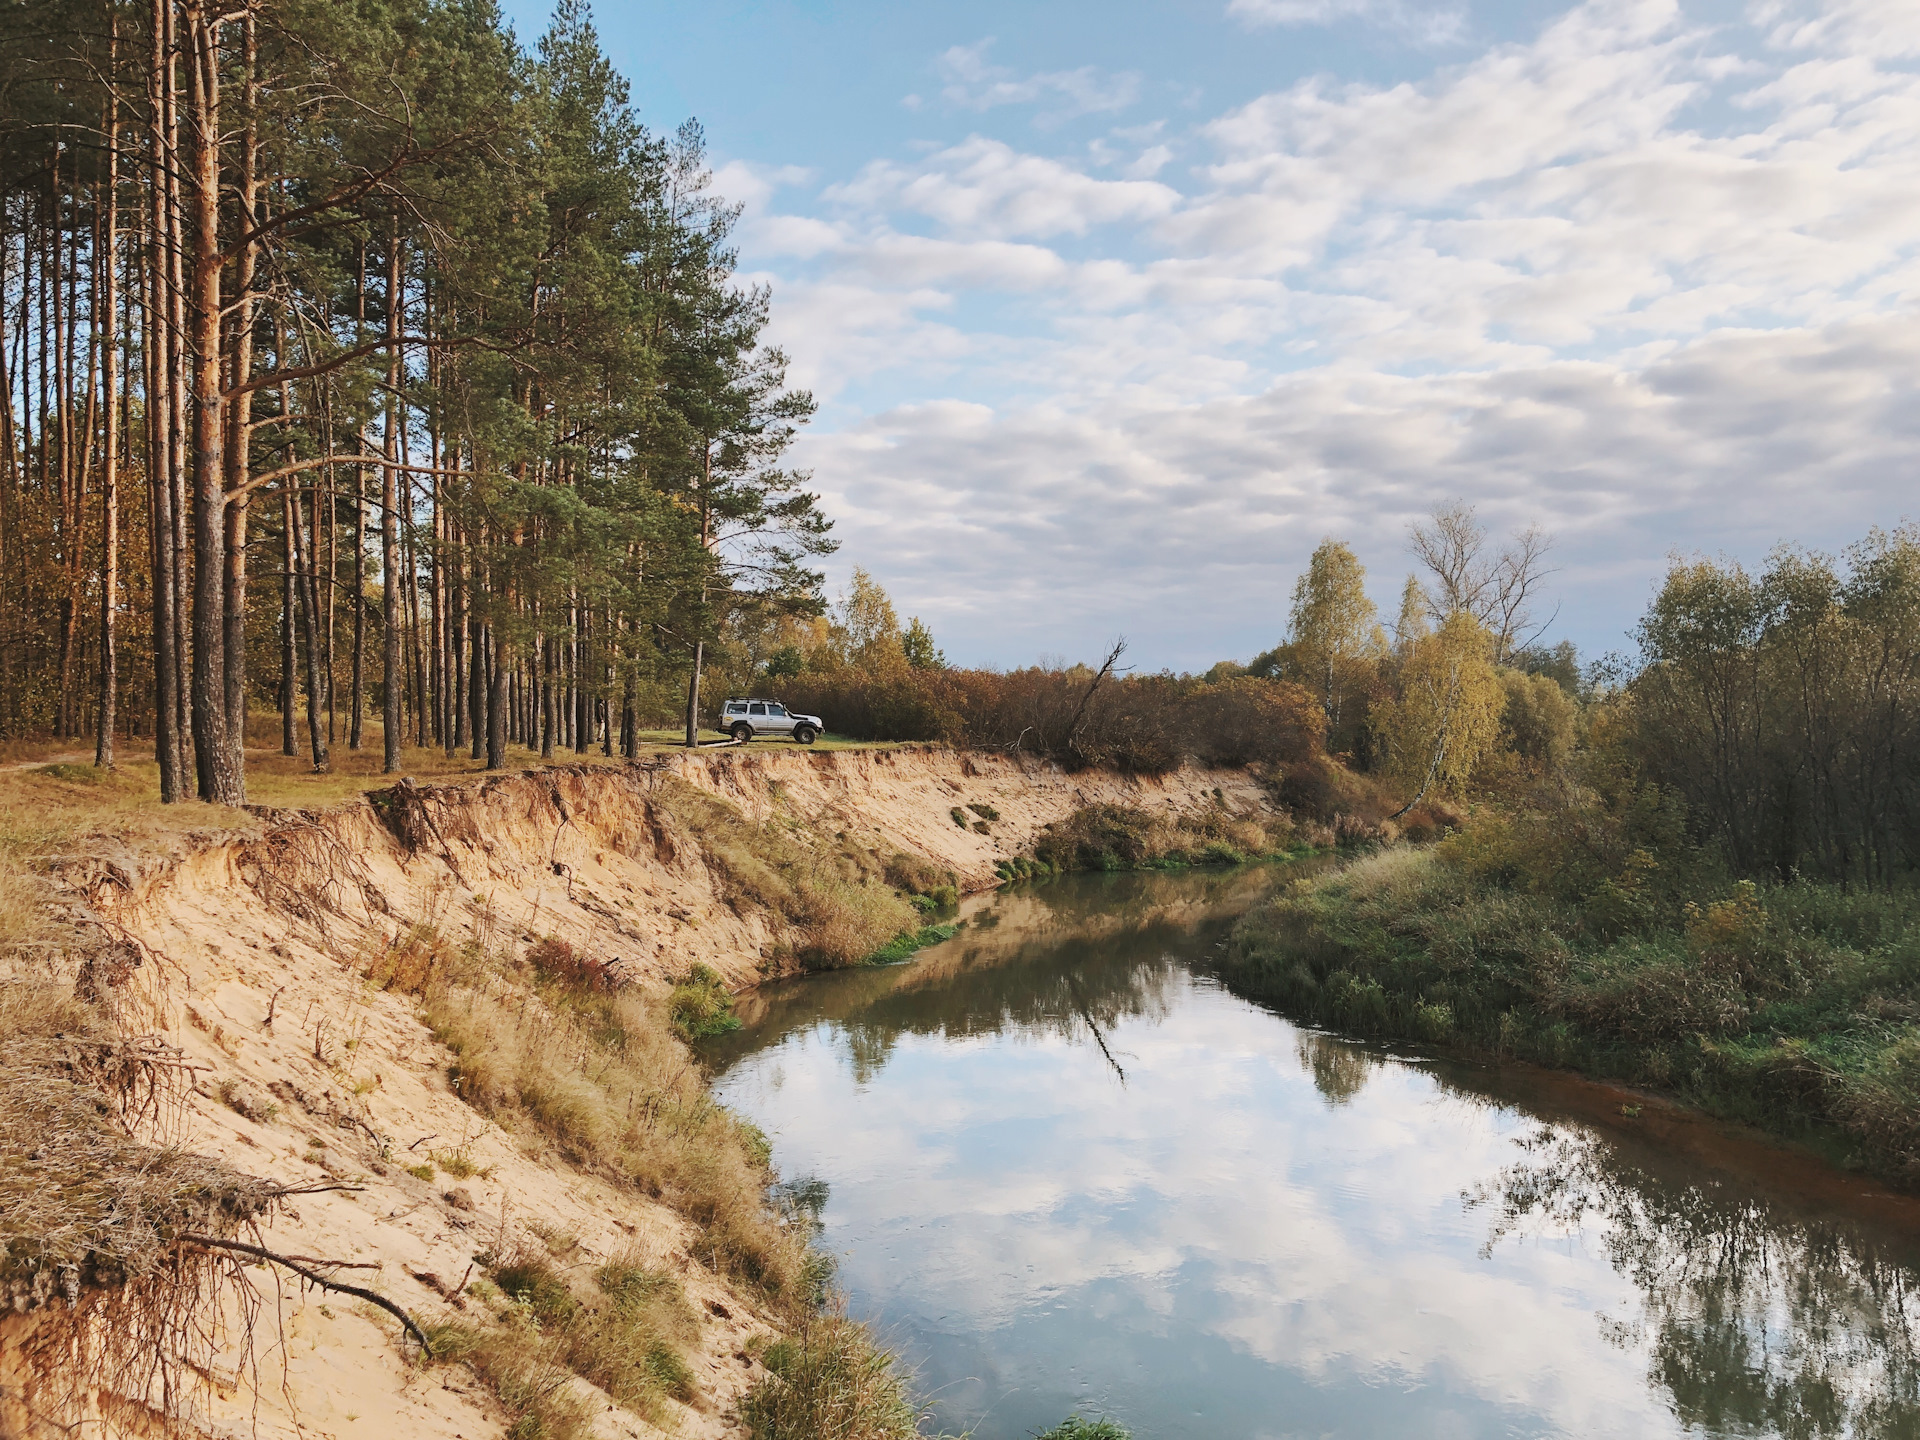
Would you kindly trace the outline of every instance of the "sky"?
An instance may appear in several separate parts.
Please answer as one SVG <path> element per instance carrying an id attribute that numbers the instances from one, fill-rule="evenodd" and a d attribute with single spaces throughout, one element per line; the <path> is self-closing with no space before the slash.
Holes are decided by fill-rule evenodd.
<path id="1" fill-rule="evenodd" d="M 1410 565 L 1407 528 L 1438 504 L 1464 499 L 1496 535 L 1537 523 L 1554 537 L 1545 641 L 1571 640 L 1588 656 L 1632 648 L 1631 632 L 1672 557 L 1706 554 L 1758 565 L 1779 542 L 1832 551 L 1912 516 L 1920 446 L 1920 4 L 1913 0 L 1218 0 L 912 0 L 600 5 L 594 19 L 649 126 L 703 123 L 720 192 L 745 206 L 738 232 L 742 276 L 772 288 L 771 335 L 820 406 L 794 454 L 836 522 L 829 594 L 861 565 L 929 626 L 953 663 L 1011 666 L 1096 655 L 1123 633 L 1137 668 L 1191 670 L 1263 651 L 1283 637 L 1294 580 L 1325 537 L 1351 544 L 1389 621 Z M 546 24 L 547 4 L 509 0 L 506 12 L 529 43 Z"/>

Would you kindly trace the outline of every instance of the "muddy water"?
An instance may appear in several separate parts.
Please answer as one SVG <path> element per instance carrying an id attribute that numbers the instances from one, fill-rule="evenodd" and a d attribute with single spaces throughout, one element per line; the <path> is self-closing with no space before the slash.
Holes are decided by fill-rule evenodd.
<path id="1" fill-rule="evenodd" d="M 1279 874 L 1253 868 L 1221 874 L 1074 878 L 1019 890 L 976 909 L 958 938 L 902 966 L 787 982 L 748 999 L 745 1030 L 713 1046 L 721 1097 L 765 1127 L 800 1203 L 813 1207 L 851 1303 L 915 1365 L 939 1427 L 995 1440 L 1032 1435 L 1075 1409 L 1115 1416 L 1141 1437 L 1920 1436 L 1920 1206 L 1659 1104 L 1625 1116 L 1620 1093 L 1536 1071 L 1478 1068 L 1359 1046 L 1300 1027 L 1226 992 L 1207 971 L 1228 926 Z"/>

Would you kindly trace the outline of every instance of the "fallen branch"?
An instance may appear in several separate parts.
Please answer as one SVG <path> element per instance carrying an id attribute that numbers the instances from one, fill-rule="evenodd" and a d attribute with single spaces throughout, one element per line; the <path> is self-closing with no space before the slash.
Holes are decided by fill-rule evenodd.
<path id="1" fill-rule="evenodd" d="M 293 1257 L 282 1255 L 248 1243 L 192 1234 L 181 1236 L 182 1242 L 245 1254 L 277 1264 L 326 1289 L 364 1300 L 384 1310 L 398 1319 L 420 1344 L 425 1355 L 430 1358 L 433 1352 L 425 1333 L 407 1313 L 388 1299 L 369 1289 L 327 1278 Z M 340 1262 L 312 1262 L 332 1265 Z"/>

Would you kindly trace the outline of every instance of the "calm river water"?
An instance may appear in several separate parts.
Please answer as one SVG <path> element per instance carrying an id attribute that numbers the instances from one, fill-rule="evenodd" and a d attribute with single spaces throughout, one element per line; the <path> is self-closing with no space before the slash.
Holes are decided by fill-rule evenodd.
<path id="1" fill-rule="evenodd" d="M 1031 1435 L 1076 1410 L 1115 1416 L 1143 1440 L 1183 1437 L 1920 1436 L 1920 1205 L 1655 1104 L 1627 1118 L 1618 1092 L 1534 1071 L 1469 1067 L 1364 1047 L 1300 1027 L 1228 993 L 1207 972 L 1232 920 L 1287 872 L 1253 867 L 1224 873 L 1074 877 L 1015 890 L 972 910 L 961 935 L 904 965 L 773 984 L 742 1003 L 748 1028 L 711 1045 L 721 1098 L 762 1125 L 800 1202 L 814 1208 L 852 1306 L 915 1366 L 939 1428 L 994 1440 Z"/>

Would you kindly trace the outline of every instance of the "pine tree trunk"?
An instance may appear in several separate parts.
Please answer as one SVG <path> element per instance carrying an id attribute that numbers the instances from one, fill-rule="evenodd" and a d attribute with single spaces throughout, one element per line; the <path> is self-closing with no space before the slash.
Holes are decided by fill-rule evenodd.
<path id="1" fill-rule="evenodd" d="M 152 580 L 154 680 L 154 740 L 162 803 L 173 803 L 184 797 L 182 736 L 177 727 L 178 655 L 175 606 L 178 584 L 173 562 L 172 404 L 174 399 L 169 316 L 167 245 L 168 230 L 166 172 L 168 149 L 165 120 L 166 20 L 172 0 L 153 0 L 148 97 L 150 116 L 150 168 L 143 317 L 143 353 L 146 398 L 146 465 L 149 496 L 149 533 Z"/>
<path id="2" fill-rule="evenodd" d="M 189 327 L 191 349 L 193 602 L 193 681 L 190 708 L 201 799 L 234 807 L 245 803 L 244 775 L 236 765 L 227 694 L 225 427 L 222 354 L 222 266 L 219 233 L 220 173 L 218 16 L 190 0 L 182 9 L 188 47 L 188 112 L 186 166 L 192 203 Z"/>
<path id="3" fill-rule="evenodd" d="M 698 720 L 704 648 L 704 641 L 696 641 L 688 686 L 685 719 L 685 744 L 687 748 L 696 748 L 698 744 Z"/>
<path id="4" fill-rule="evenodd" d="M 399 429 L 402 414 L 398 396 L 401 364 L 399 337 L 400 304 L 399 285 L 401 263 L 397 221 L 390 228 L 387 253 L 386 324 L 388 354 L 385 456 L 391 463 L 382 468 L 383 694 L 383 773 L 399 773 L 404 721 L 402 712 L 401 585 L 398 577 Z"/>
<path id="5" fill-rule="evenodd" d="M 115 614 L 118 602 L 119 564 L 119 479 L 120 411 L 115 402 L 115 390 L 120 381 L 120 346 L 124 334 L 119 315 L 118 265 L 119 239 L 118 170 L 118 11 L 110 17 L 107 117 L 106 129 L 107 173 L 104 199 L 102 305 L 105 321 L 102 379 L 105 404 L 101 483 L 102 525 L 100 662 L 95 766 L 106 770 L 114 767 L 114 732 L 118 685 Z"/>
<path id="6" fill-rule="evenodd" d="M 301 629 L 307 656 L 307 714 L 311 755 L 315 773 L 330 770 L 330 741 L 323 735 L 320 713 L 320 698 L 324 681 L 321 671 L 318 626 L 318 578 L 312 561 L 318 550 L 318 533 L 313 536 L 310 554 L 300 521 L 300 508 L 296 498 L 290 495 L 289 507 L 294 551 L 292 570 L 296 573 Z"/>
<path id="7" fill-rule="evenodd" d="M 505 768 L 507 744 L 508 664 L 504 641 L 491 636 L 491 670 L 487 717 L 486 764 L 489 771 Z"/>
<path id="8" fill-rule="evenodd" d="M 297 651 L 295 627 L 297 561 L 294 536 L 298 520 L 298 502 L 290 486 L 283 498 L 283 573 L 281 620 L 281 680 L 282 754 L 290 758 L 298 754 L 298 739 L 295 715 Z"/>

